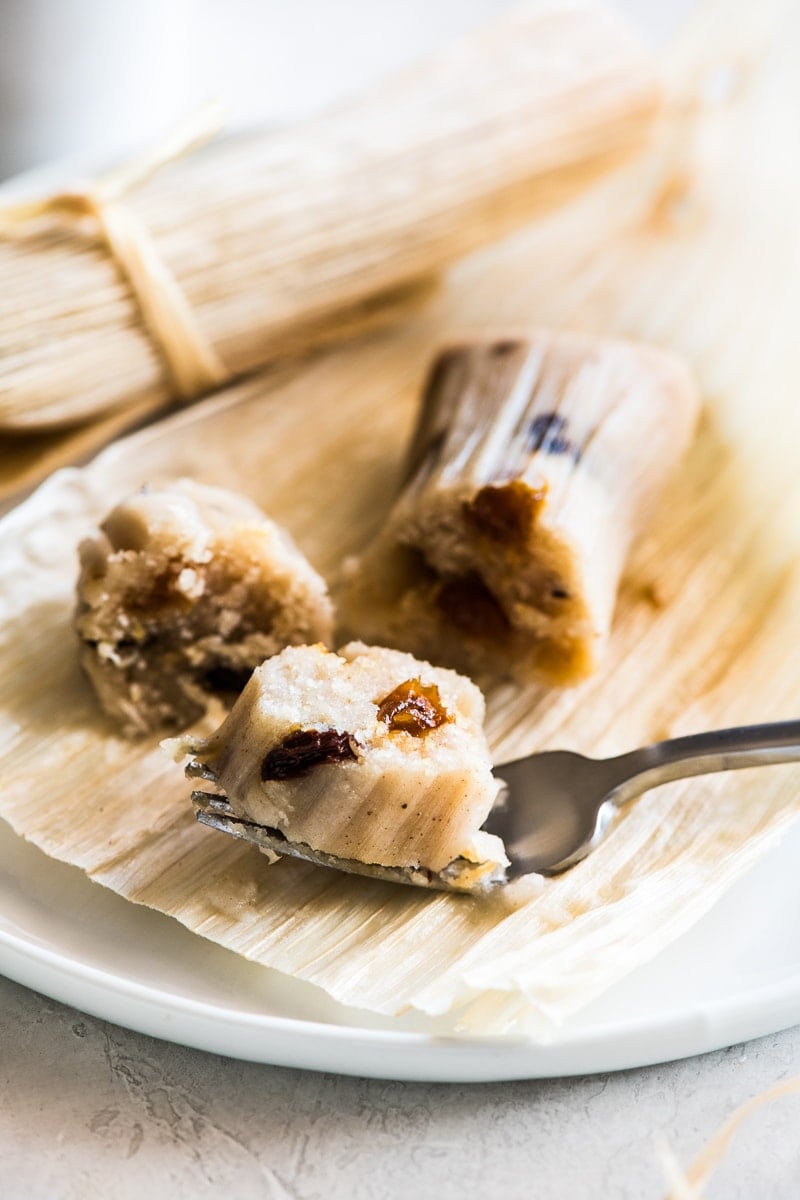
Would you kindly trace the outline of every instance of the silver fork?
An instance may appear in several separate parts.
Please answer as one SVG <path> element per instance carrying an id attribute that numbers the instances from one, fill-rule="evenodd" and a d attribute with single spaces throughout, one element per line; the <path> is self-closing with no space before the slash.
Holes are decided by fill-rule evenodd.
<path id="1" fill-rule="evenodd" d="M 570 751 L 545 751 L 494 768 L 505 788 L 483 827 L 503 840 L 510 862 L 504 877 L 494 876 L 490 883 L 508 882 L 530 873 L 557 875 L 581 860 L 601 841 L 617 808 L 649 789 L 681 778 L 741 768 L 800 761 L 800 720 L 727 729 L 663 741 L 610 759 L 592 759 Z M 192 793 L 198 821 L 256 845 L 273 854 L 292 856 L 347 872 L 441 890 L 468 890 L 461 881 L 460 859 L 438 875 L 421 869 L 384 867 L 336 857 L 287 840 L 280 832 L 237 818 L 224 796 L 202 792 Z M 486 890 L 486 880 L 478 888 Z"/>
<path id="2" fill-rule="evenodd" d="M 543 752 L 494 768 L 507 787 L 499 804 L 493 809 L 484 827 L 503 839 L 511 865 L 508 872 L 509 880 L 531 873 L 558 874 L 582 860 L 601 841 L 618 807 L 648 790 L 682 778 L 742 768 L 800 761 L 800 720 L 732 728 L 662 741 L 613 758 L 598 760 L 567 751 Z"/>

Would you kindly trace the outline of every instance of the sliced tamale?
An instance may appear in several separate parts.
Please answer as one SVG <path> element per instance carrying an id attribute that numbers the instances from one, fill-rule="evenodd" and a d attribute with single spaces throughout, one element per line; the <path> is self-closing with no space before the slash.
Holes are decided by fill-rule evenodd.
<path id="1" fill-rule="evenodd" d="M 690 439 L 697 412 L 696 392 L 685 369 L 675 357 L 649 347 L 567 333 L 538 333 L 529 338 L 510 338 L 454 347 L 440 354 L 429 375 L 412 446 L 407 483 L 382 532 L 360 557 L 347 563 L 343 601 L 349 633 L 404 649 L 459 668 L 561 684 L 578 682 L 594 670 L 610 627 L 618 585 L 629 546 Z"/>
<path id="2" fill-rule="evenodd" d="M 81 662 L 106 712 L 120 722 L 128 735 L 185 727 L 205 712 L 210 695 L 238 694 L 255 666 L 287 645 L 331 637 L 332 609 L 325 584 L 287 534 L 248 499 L 231 491 L 183 479 L 169 485 L 143 489 L 116 505 L 101 524 L 99 532 L 81 542 L 76 625 L 81 645 Z"/>
<path id="3" fill-rule="evenodd" d="M 176 755 L 193 755 L 186 774 L 218 785 L 227 802 L 224 810 L 271 833 L 264 845 L 274 854 L 292 853 L 352 870 L 352 864 L 402 870 L 410 881 L 473 891 L 502 880 L 507 859 L 500 839 L 479 830 L 499 792 L 483 731 L 484 701 L 479 689 L 466 678 L 394 650 L 354 643 L 333 654 L 320 645 L 288 648 L 258 668 L 222 726 L 208 738 L 185 737 L 174 741 Z M 219 809 L 210 796 L 200 793 L 201 808 Z"/>

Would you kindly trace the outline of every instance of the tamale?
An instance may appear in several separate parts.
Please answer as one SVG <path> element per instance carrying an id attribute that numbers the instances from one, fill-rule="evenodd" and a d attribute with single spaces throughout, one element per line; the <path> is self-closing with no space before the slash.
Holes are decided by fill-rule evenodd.
<path id="1" fill-rule="evenodd" d="M 76 619 L 80 659 L 104 709 L 130 737 L 153 731 L 180 730 L 204 714 L 211 697 L 236 696 L 259 663 L 289 645 L 331 640 L 333 613 L 325 584 L 284 531 L 241 494 L 182 479 L 158 488 L 145 486 L 113 507 L 96 532 L 81 542 Z"/>
<path id="2" fill-rule="evenodd" d="M 214 813 L 225 813 L 259 831 L 259 844 L 273 861 L 284 853 L 378 878 L 446 889 L 481 891 L 504 880 L 508 861 L 500 839 L 480 830 L 501 788 L 494 776 L 483 730 L 484 700 L 479 690 L 469 679 L 396 650 L 353 642 L 334 653 L 319 645 L 290 647 L 257 668 L 223 724 L 209 737 L 184 736 L 170 741 L 177 756 L 191 755 L 186 776 L 210 784 L 215 791 L 193 793 L 200 820 L 215 828 Z"/>
<path id="3" fill-rule="evenodd" d="M 660 105 L 660 90 L 653 65 L 618 14 L 598 0 L 549 1 L 512 12 L 424 63 L 319 117 L 284 132 L 232 137 L 165 167 L 155 178 L 116 201 L 148 236 L 148 259 L 156 258 L 178 289 L 204 342 L 232 378 L 324 338 L 332 325 L 357 323 L 369 298 L 396 292 L 563 201 L 643 146 Z M 0 429 L 35 429 L 78 421 L 114 409 L 164 403 L 178 394 L 158 347 L 142 324 L 141 308 L 90 219 L 58 212 L 10 224 L 0 209 Z"/>
<path id="4" fill-rule="evenodd" d="M 449 348 L 435 360 L 427 380 L 409 458 L 408 481 L 375 542 L 347 567 L 348 583 L 342 595 L 346 625 L 355 637 L 406 649 L 461 670 L 557 684 L 577 683 L 596 670 L 608 635 L 619 582 L 633 537 L 642 529 L 664 485 L 689 442 L 697 414 L 696 391 L 683 363 L 651 347 L 561 332 L 540 331 L 528 337 L 507 337 Z"/>

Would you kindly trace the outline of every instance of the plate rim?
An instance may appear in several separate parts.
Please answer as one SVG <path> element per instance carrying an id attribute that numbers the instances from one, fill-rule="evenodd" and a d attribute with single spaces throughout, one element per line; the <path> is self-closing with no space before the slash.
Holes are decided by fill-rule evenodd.
<path id="1" fill-rule="evenodd" d="M 630 1019 L 605 1020 L 581 1030 L 563 1026 L 562 1035 L 546 1042 L 518 1034 L 480 1035 L 382 1029 L 229 1008 L 134 979 L 41 944 L 34 939 L 0 926 L 0 972 L 11 980 L 94 1017 L 164 1041 L 249 1062 L 393 1080 L 439 1082 L 491 1082 L 597 1074 L 674 1061 L 780 1031 L 800 1021 L 800 970 L 778 981 L 755 986 L 710 1005 L 702 1001 Z M 248 1052 L 237 1043 L 243 1032 L 260 1035 Z M 371 1061 L 377 1049 L 387 1056 L 382 1062 Z M 182 1029 L 171 1024 L 177 1018 L 186 1023 Z M 340 1060 L 341 1050 L 348 1050 L 347 1061 Z"/>

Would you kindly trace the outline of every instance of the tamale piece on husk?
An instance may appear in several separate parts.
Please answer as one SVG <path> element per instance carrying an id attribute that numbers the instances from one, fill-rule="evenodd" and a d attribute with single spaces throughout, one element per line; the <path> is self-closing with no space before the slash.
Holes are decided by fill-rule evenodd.
<path id="1" fill-rule="evenodd" d="M 242 690 L 255 666 L 290 645 L 331 640 L 333 612 L 326 585 L 286 532 L 241 494 L 183 479 L 157 487 L 145 486 L 116 504 L 93 535 L 81 541 L 76 625 L 81 663 L 105 712 L 117 721 L 128 736 L 181 730 L 204 714 L 212 697 L 233 698 Z"/>
<path id="2" fill-rule="evenodd" d="M 191 755 L 186 775 L 215 789 L 192 793 L 200 820 L 213 827 L 254 835 L 271 860 L 286 854 L 360 874 L 425 887 L 478 892 L 505 881 L 506 856 L 500 838 L 480 830 L 499 792 L 483 730 L 484 699 L 471 680 L 396 650 L 350 642 L 335 654 L 321 646 L 290 647 L 257 668 L 226 720 L 209 738 L 187 734 L 171 742 L 176 756 Z"/>
<path id="3" fill-rule="evenodd" d="M 538 333 L 452 347 L 437 358 L 427 380 L 410 457 L 408 480 L 383 529 L 363 555 L 348 564 L 342 600 L 348 632 L 371 641 L 404 649 L 465 670 L 561 684 L 578 682 L 595 671 L 609 632 L 619 581 L 633 537 L 651 515 L 662 488 L 689 443 L 697 415 L 697 392 L 684 366 L 675 357 L 646 346 L 567 333 Z"/>
<path id="4" fill-rule="evenodd" d="M 126 191 L 72 188 L 48 203 L 0 211 L 0 429 L 34 430 L 71 423 L 111 410 L 155 405 L 201 392 L 372 319 L 375 298 L 403 297 L 420 280 L 563 202 L 645 146 L 662 99 L 654 65 L 613 7 L 598 0 L 548 1 L 513 12 L 390 80 L 286 131 L 232 137 L 163 167 L 154 178 Z M 99 231 L 115 246 L 116 262 Z"/>

